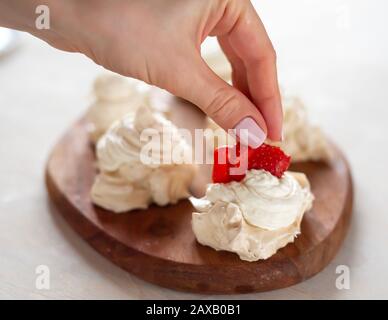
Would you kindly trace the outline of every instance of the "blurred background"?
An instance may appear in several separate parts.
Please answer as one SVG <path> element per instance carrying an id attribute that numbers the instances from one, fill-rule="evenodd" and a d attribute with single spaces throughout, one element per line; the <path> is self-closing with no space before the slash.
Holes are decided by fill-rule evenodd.
<path id="1" fill-rule="evenodd" d="M 307 105 L 311 120 L 320 126 L 343 150 L 351 164 L 355 186 L 355 203 L 353 219 L 349 233 L 339 254 L 327 268 L 313 278 L 293 287 L 267 293 L 229 297 L 259 299 L 275 298 L 286 299 L 388 298 L 388 257 L 385 252 L 388 241 L 388 211 L 386 207 L 388 173 L 385 167 L 388 162 L 387 106 L 388 96 L 388 22 L 386 18 L 388 2 L 384 0 L 264 0 L 253 1 L 270 35 L 278 55 L 279 83 L 288 91 L 301 97 Z M 160 288 L 144 282 L 122 271 L 100 256 L 74 234 L 61 218 L 52 214 L 44 186 L 44 167 L 51 148 L 68 126 L 84 112 L 89 103 L 92 81 L 103 70 L 82 55 L 61 52 L 50 47 L 45 43 L 27 34 L 18 33 L 13 44 L 7 31 L 0 31 L 0 50 L 8 47 L 8 52 L 0 53 L 0 298 L 182 298 L 205 298 L 210 297 L 182 293 Z M 42 264 L 49 266 L 51 274 L 51 290 L 39 290 L 35 288 L 35 267 Z M 335 285 L 337 265 L 347 265 L 350 269 L 351 281 L 349 290 L 338 290 Z M 204 51 L 212 51 L 215 47 L 214 38 L 204 43 Z"/>

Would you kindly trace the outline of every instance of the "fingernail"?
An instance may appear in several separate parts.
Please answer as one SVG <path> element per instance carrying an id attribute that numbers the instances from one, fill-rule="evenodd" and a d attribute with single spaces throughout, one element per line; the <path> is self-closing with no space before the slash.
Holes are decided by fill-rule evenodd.
<path id="1" fill-rule="evenodd" d="M 235 128 L 237 136 L 242 144 L 248 145 L 253 148 L 259 147 L 266 139 L 266 135 L 262 129 L 258 125 L 255 120 L 250 117 L 246 117 L 237 124 Z"/>

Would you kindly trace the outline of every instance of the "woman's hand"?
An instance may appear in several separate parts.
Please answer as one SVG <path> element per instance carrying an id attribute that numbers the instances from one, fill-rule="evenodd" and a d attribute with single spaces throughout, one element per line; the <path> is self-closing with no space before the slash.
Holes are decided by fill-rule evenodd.
<path id="1" fill-rule="evenodd" d="M 240 129 L 249 129 L 248 141 L 242 141 L 256 148 L 267 136 L 273 140 L 280 140 L 282 128 L 282 110 L 277 78 L 275 52 L 263 25 L 250 2 L 246 0 L 135 0 L 70 0 L 64 1 L 52 0 L 51 20 L 52 30 L 28 30 L 54 46 L 64 50 L 81 52 L 108 69 L 121 74 L 139 79 L 162 88 L 195 104 L 211 117 L 224 129 L 236 128 L 238 135 Z M 200 53 L 200 46 L 207 36 L 217 36 L 223 50 L 232 64 L 233 74 L 233 87 L 221 79 L 204 63 Z"/>

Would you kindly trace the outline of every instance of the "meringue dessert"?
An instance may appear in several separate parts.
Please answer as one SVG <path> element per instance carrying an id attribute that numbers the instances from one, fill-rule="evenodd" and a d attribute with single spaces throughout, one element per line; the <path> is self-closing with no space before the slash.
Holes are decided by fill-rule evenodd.
<path id="1" fill-rule="evenodd" d="M 304 174 L 287 172 L 279 179 L 264 170 L 250 170 L 241 182 L 231 182 L 227 184 L 218 183 L 209 185 L 205 197 L 198 201 L 193 201 L 196 211 L 192 216 L 192 225 L 194 233 L 199 243 L 209 246 L 217 250 L 223 250 L 237 253 L 241 260 L 254 261 L 269 258 L 281 248 L 293 241 L 300 232 L 300 226 L 304 213 L 311 208 L 313 199 L 307 178 Z"/>
<path id="2" fill-rule="evenodd" d="M 97 205 L 117 213 L 129 211 L 135 209 L 146 209 L 152 203 L 162 206 L 169 204 L 175 204 L 180 199 L 190 197 L 189 188 L 196 170 L 194 164 L 163 162 L 163 159 L 171 159 L 171 155 L 178 150 L 184 150 L 190 147 L 174 125 L 160 114 L 154 113 L 147 107 L 142 106 L 138 108 L 135 114 L 130 113 L 114 124 L 99 140 L 96 147 L 97 161 L 99 172 L 92 187 L 91 194 L 92 201 Z M 148 157 L 148 161 L 144 161 L 142 152 L 146 150 L 157 150 Z M 169 137 L 169 143 L 165 144 L 161 138 L 163 133 Z M 145 133 L 152 138 L 147 140 L 141 135 Z"/>
<path id="3" fill-rule="evenodd" d="M 253 155 L 249 155 L 253 160 L 249 159 L 249 170 L 242 176 L 227 176 L 225 164 L 215 164 L 213 175 L 213 183 L 208 185 L 206 195 L 200 199 L 190 198 L 196 210 L 192 215 L 192 228 L 198 242 L 214 249 L 235 252 L 242 260 L 253 261 L 269 258 L 281 248 L 293 241 L 300 232 L 300 226 L 304 213 L 310 209 L 314 198 L 310 190 L 309 182 L 304 174 L 285 171 L 288 167 L 290 159 L 279 148 L 265 145 L 253 151 Z M 251 168 L 257 166 L 263 169 Z"/>
<path id="4" fill-rule="evenodd" d="M 108 130 L 112 123 L 121 118 L 128 113 L 134 113 L 140 105 L 147 105 L 147 98 L 148 86 L 135 79 L 128 78 L 112 73 L 108 73 L 100 76 L 95 80 L 93 88 L 94 101 L 87 111 L 86 117 L 89 122 L 89 126 L 88 128 L 90 137 L 93 143 L 96 143 L 99 138 Z"/>

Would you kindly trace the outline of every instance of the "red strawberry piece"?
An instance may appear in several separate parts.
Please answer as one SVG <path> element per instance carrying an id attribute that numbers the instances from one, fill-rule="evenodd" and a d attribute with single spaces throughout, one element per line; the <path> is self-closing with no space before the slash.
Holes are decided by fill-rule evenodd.
<path id="1" fill-rule="evenodd" d="M 215 150 L 214 155 L 213 180 L 214 183 L 227 183 L 231 181 L 241 181 L 245 176 L 245 172 L 249 169 L 262 169 L 269 172 L 276 177 L 280 178 L 288 168 L 290 164 L 291 157 L 287 155 L 278 147 L 263 144 L 259 147 L 255 149 L 248 147 L 244 147 L 237 143 L 235 151 L 236 157 L 235 161 L 231 161 L 233 153 L 231 148 L 226 146 L 221 147 Z M 241 174 L 241 169 L 236 171 L 238 167 L 243 169 L 243 173 Z M 230 169 L 236 169 L 233 171 Z"/>
<path id="2" fill-rule="evenodd" d="M 231 179 L 229 173 L 229 169 L 230 165 L 228 162 L 228 146 L 224 146 L 219 148 L 215 149 L 214 154 L 214 163 L 213 168 L 212 179 L 214 183 L 227 183 L 231 181 Z"/>
<path id="3" fill-rule="evenodd" d="M 287 155 L 278 147 L 265 144 L 262 144 L 261 146 L 255 149 L 249 153 L 248 169 L 261 169 L 265 170 L 269 172 L 280 179 L 284 172 L 289 168 L 291 157 Z"/>
<path id="4" fill-rule="evenodd" d="M 233 161 L 234 155 L 234 150 L 227 146 L 223 146 L 218 148 L 214 151 L 214 163 L 213 170 L 212 179 L 214 183 L 227 183 L 233 181 L 241 181 L 245 176 L 245 170 L 243 174 L 238 174 L 233 172 L 232 168 L 236 168 L 239 164 L 239 160 L 237 156 Z"/>

